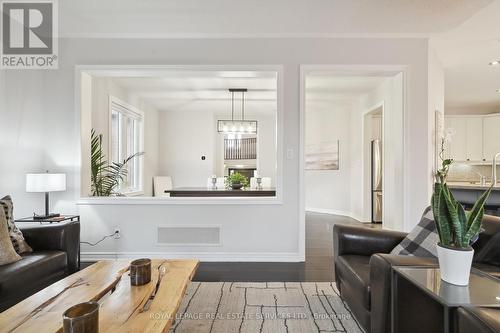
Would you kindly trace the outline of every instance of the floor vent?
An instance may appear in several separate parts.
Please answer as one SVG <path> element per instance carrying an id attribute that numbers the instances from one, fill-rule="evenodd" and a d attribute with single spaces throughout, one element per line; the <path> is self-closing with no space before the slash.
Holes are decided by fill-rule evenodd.
<path id="1" fill-rule="evenodd" d="M 220 233 L 221 229 L 220 226 L 194 226 L 185 225 L 181 226 L 158 226 L 158 245 L 183 245 L 188 246 L 193 245 L 197 246 L 216 245 L 221 245 Z"/>

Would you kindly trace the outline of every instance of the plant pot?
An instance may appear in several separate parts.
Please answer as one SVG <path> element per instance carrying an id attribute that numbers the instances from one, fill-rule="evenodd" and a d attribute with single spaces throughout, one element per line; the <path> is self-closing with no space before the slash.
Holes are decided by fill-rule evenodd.
<path id="1" fill-rule="evenodd" d="M 474 251 L 472 248 L 468 249 L 462 249 L 443 246 L 437 243 L 437 251 L 440 271 L 441 273 L 441 279 L 446 282 L 456 285 L 465 286 L 469 284 L 469 279 Z"/>
<path id="2" fill-rule="evenodd" d="M 231 185 L 232 189 L 234 190 L 238 190 L 242 188 L 243 186 L 242 184 L 238 183 L 234 183 L 232 184 Z"/>

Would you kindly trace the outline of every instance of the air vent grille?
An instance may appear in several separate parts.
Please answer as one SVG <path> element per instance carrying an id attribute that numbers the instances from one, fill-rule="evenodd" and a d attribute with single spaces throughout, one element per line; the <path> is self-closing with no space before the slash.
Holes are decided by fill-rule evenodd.
<path id="1" fill-rule="evenodd" d="M 158 226 L 158 245 L 181 245 L 190 246 L 219 245 L 221 244 L 220 235 L 221 230 L 220 226 L 203 226 L 186 225 L 182 226 Z"/>

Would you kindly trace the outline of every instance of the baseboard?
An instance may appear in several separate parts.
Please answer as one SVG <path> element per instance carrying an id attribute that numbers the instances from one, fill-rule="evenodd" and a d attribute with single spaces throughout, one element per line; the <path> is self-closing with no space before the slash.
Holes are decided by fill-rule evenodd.
<path id="1" fill-rule="evenodd" d="M 311 212 L 326 214 L 337 215 L 349 217 L 363 223 L 370 222 L 372 222 L 364 219 L 362 217 L 347 211 L 335 210 L 331 209 L 319 208 L 310 207 L 306 208 L 306 211 Z"/>
<path id="2" fill-rule="evenodd" d="M 101 260 L 105 260 L 124 259 L 129 260 L 144 257 L 154 259 L 196 259 L 207 262 L 299 262 L 304 261 L 299 253 L 244 253 L 212 252 L 214 253 L 206 252 L 81 252 L 81 262 L 91 262 Z"/>

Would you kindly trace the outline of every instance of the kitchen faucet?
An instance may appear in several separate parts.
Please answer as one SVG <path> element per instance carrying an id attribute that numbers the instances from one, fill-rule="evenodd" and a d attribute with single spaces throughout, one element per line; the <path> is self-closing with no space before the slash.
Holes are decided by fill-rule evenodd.
<path id="1" fill-rule="evenodd" d="M 500 152 L 494 155 L 492 169 L 492 185 L 495 186 L 496 186 L 497 182 L 497 169 L 496 171 L 497 163 L 497 159 L 500 155 Z"/>
<path id="2" fill-rule="evenodd" d="M 480 173 L 476 171 L 475 172 L 478 176 L 479 174 L 480 180 L 480 184 L 481 186 L 485 186 L 486 184 L 486 177 Z"/>

